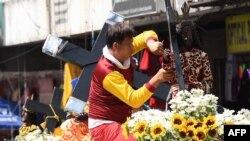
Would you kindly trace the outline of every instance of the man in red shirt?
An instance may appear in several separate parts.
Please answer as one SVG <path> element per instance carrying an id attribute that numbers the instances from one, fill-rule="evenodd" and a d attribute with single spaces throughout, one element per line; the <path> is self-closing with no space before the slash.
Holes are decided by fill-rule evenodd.
<path id="1" fill-rule="evenodd" d="M 162 43 L 158 41 L 158 35 L 153 31 L 145 31 L 134 38 L 134 30 L 125 23 L 118 23 L 109 28 L 106 34 L 106 45 L 103 49 L 103 53 L 93 73 L 90 89 L 89 102 L 89 117 L 88 124 L 93 141 L 121 141 L 126 140 L 122 133 L 121 124 L 125 122 L 127 117 L 131 117 L 132 109 L 140 107 L 152 96 L 159 84 L 173 78 L 170 78 L 174 75 L 161 68 L 146 84 L 136 90 L 131 86 L 133 78 L 133 68 L 131 64 L 131 57 L 138 52 L 146 47 L 157 55 L 163 54 L 163 50 Z M 135 140 L 131 134 L 128 140 Z"/>

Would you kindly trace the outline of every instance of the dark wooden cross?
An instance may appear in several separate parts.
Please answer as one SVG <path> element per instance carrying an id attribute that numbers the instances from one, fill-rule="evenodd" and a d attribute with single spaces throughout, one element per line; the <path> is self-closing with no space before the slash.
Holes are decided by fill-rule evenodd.
<path id="1" fill-rule="evenodd" d="M 111 14 L 106 21 L 100 33 L 99 34 L 94 46 L 90 52 L 75 45 L 62 41 L 57 46 L 57 52 L 55 53 L 46 53 L 45 48 L 43 52 L 47 54 L 57 58 L 83 67 L 83 70 L 78 82 L 74 90 L 65 107 L 66 110 L 72 111 L 78 113 L 82 112 L 88 98 L 89 91 L 91 78 L 92 78 L 92 74 L 97 62 L 101 56 L 102 54 L 102 50 L 105 45 L 105 34 L 109 26 L 114 24 L 114 23 L 123 21 L 124 19 L 123 17 L 117 14 L 112 12 Z M 147 75 L 142 73 L 138 71 L 135 71 L 134 82 L 134 86 L 138 88 L 140 87 L 146 82 L 150 79 Z M 169 88 L 169 86 L 165 84 L 161 84 L 157 89 L 155 95 L 155 96 L 165 100 L 168 94 Z M 46 42 L 48 43 L 48 37 L 47 39 L 43 47 L 44 48 L 46 47 Z"/>
<path id="2" fill-rule="evenodd" d="M 103 26 L 101 31 L 98 36 L 96 41 L 91 51 L 82 48 L 61 39 L 57 37 L 49 35 L 44 43 L 42 51 L 47 54 L 51 56 L 67 62 L 81 66 L 83 69 L 82 73 L 65 107 L 65 110 L 68 111 L 75 112 L 79 114 L 83 111 L 85 105 L 88 98 L 88 93 L 90 85 L 90 82 L 93 70 L 97 62 L 102 54 L 102 49 L 105 45 L 105 34 L 110 25 L 112 25 L 118 22 L 122 22 L 124 20 L 123 16 L 117 14 L 111 11 L 108 16 L 108 17 Z"/>
<path id="3" fill-rule="evenodd" d="M 55 87 L 53 93 L 53 95 L 51 101 L 49 105 L 35 101 L 27 99 L 27 100 L 24 106 L 27 109 L 33 112 L 40 113 L 47 116 L 47 117 L 45 120 L 46 125 L 45 126 L 48 130 L 48 131 L 53 133 L 57 123 L 58 123 L 59 119 L 67 120 L 66 119 L 66 112 L 62 109 L 60 109 L 60 105 L 63 93 L 63 90 L 59 88 Z"/>

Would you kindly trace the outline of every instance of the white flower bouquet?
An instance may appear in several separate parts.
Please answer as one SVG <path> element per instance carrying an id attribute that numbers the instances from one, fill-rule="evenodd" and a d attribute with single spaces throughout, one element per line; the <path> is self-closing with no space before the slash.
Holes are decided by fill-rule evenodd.
<path id="1" fill-rule="evenodd" d="M 16 136 L 15 141 L 59 141 L 60 139 L 51 134 L 47 133 L 47 131 L 43 131 L 43 132 L 39 129 L 36 130 L 32 132 L 31 132 L 25 136 Z"/>
<path id="2" fill-rule="evenodd" d="M 139 141 L 174 141 L 178 140 L 187 141 L 200 141 L 204 140 L 209 141 L 223 140 L 223 132 L 225 124 L 250 124 L 250 111 L 245 109 L 240 110 L 237 114 L 234 114 L 234 111 L 225 109 L 223 113 L 217 113 L 216 111 L 218 98 L 211 94 L 204 94 L 203 90 L 197 89 L 193 89 L 190 91 L 180 91 L 175 98 L 170 101 L 171 106 L 171 111 L 163 111 L 152 109 L 145 111 L 139 111 L 133 114 L 122 126 L 124 133 L 125 137 L 131 134 Z"/>
<path id="3" fill-rule="evenodd" d="M 216 109 L 218 98 L 212 94 L 208 94 L 204 95 L 204 91 L 200 89 L 192 89 L 190 92 L 185 90 L 186 91 L 180 91 L 175 98 L 170 101 L 169 103 L 173 113 L 177 113 L 182 115 L 186 118 L 190 118 L 199 119 L 201 120 L 209 115 L 212 116 L 216 115 Z"/>

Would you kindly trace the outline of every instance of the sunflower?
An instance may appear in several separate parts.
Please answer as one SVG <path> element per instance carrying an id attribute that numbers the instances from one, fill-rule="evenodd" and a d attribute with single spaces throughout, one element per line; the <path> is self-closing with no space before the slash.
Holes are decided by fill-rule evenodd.
<path id="1" fill-rule="evenodd" d="M 135 132 L 134 134 L 133 132 L 133 136 L 137 139 L 140 139 L 141 138 L 141 134 L 139 132 Z"/>
<path id="2" fill-rule="evenodd" d="M 164 136 L 166 132 L 166 129 L 162 126 L 163 125 L 157 124 L 153 126 L 150 131 L 150 134 L 154 140 L 156 139 Z"/>
<path id="3" fill-rule="evenodd" d="M 218 131 L 218 126 L 214 124 L 214 125 L 209 128 L 207 132 L 208 136 L 212 138 L 216 138 Z"/>
<path id="4" fill-rule="evenodd" d="M 187 131 L 187 137 L 192 138 L 196 133 L 196 129 L 192 126 L 188 126 L 187 129 L 186 133 Z"/>
<path id="5" fill-rule="evenodd" d="M 196 130 L 196 136 L 197 136 L 199 140 L 204 140 L 206 136 L 206 132 L 204 128 L 198 127 Z"/>
<path id="6" fill-rule="evenodd" d="M 134 136 L 137 138 L 142 137 L 145 135 L 146 135 L 146 130 L 148 125 L 147 122 L 143 121 L 139 121 L 138 124 L 137 122 L 133 129 Z"/>
<path id="7" fill-rule="evenodd" d="M 227 121 L 226 120 L 225 125 L 234 125 L 234 122 L 232 121 Z"/>
<path id="8" fill-rule="evenodd" d="M 214 116 L 209 116 L 204 119 L 204 124 L 207 126 L 205 127 L 209 127 L 215 125 L 216 121 L 215 123 L 216 120 Z"/>
<path id="9" fill-rule="evenodd" d="M 171 118 L 171 123 L 174 128 L 178 129 L 183 128 L 181 127 L 186 125 L 186 121 L 184 117 L 180 114 L 176 114 L 172 116 L 174 117 Z"/>
<path id="10" fill-rule="evenodd" d="M 196 124 L 193 126 L 196 128 L 201 128 L 206 129 L 206 125 L 204 124 L 205 123 L 200 120 L 197 120 Z"/>
<path id="11" fill-rule="evenodd" d="M 181 139 L 185 139 L 187 136 L 186 128 L 182 126 L 183 127 L 179 129 L 179 136 Z"/>
<path id="12" fill-rule="evenodd" d="M 201 140 L 197 137 L 197 136 L 193 136 L 192 139 L 192 141 L 203 141 Z"/>
<path id="13" fill-rule="evenodd" d="M 186 123 L 187 126 L 193 126 L 197 124 L 197 121 L 195 119 L 191 118 L 189 118 Z"/>

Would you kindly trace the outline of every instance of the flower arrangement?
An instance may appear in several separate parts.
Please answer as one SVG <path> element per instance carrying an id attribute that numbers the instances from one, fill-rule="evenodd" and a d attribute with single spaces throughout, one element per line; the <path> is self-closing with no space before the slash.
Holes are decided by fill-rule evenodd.
<path id="1" fill-rule="evenodd" d="M 224 125 L 250 125 L 250 110 L 246 109 L 242 109 L 237 112 L 233 110 L 228 109 L 224 109 L 224 112 L 220 114 L 218 113 L 216 116 L 216 123 L 218 127 L 218 134 L 223 141 L 223 137 Z"/>
<path id="2" fill-rule="evenodd" d="M 42 132 L 40 129 L 38 129 L 34 131 L 27 134 L 28 135 L 22 136 L 16 136 L 15 141 L 59 141 L 60 139 L 51 134 L 47 133 L 47 131 L 46 130 Z"/>
<path id="3" fill-rule="evenodd" d="M 131 133 L 133 133 L 134 137 L 138 140 L 146 140 L 157 139 L 161 138 L 164 139 L 166 135 L 167 129 L 167 127 L 170 127 L 170 122 L 168 122 L 167 115 L 166 113 L 158 110 L 156 110 L 150 109 L 152 110 L 145 111 L 141 111 L 137 112 L 132 115 L 131 120 L 129 117 L 127 120 L 122 126 L 124 132 L 123 132 L 126 138 Z"/>
<path id="4" fill-rule="evenodd" d="M 173 141 L 179 140 L 188 141 L 199 141 L 206 140 L 210 141 L 223 140 L 223 135 L 224 125 L 229 124 L 250 124 L 250 110 L 243 109 L 236 113 L 233 110 L 225 109 L 223 113 L 218 113 L 216 112 L 218 98 L 211 94 L 204 94 L 204 91 L 199 89 L 193 89 L 190 91 L 180 91 L 175 98 L 170 101 L 171 107 L 170 105 L 171 111 L 163 111 L 152 109 L 145 111 L 139 111 L 133 114 L 122 126 L 123 130 L 123 134 L 127 137 L 131 134 L 139 141 L 166 141 L 164 140 Z"/>

